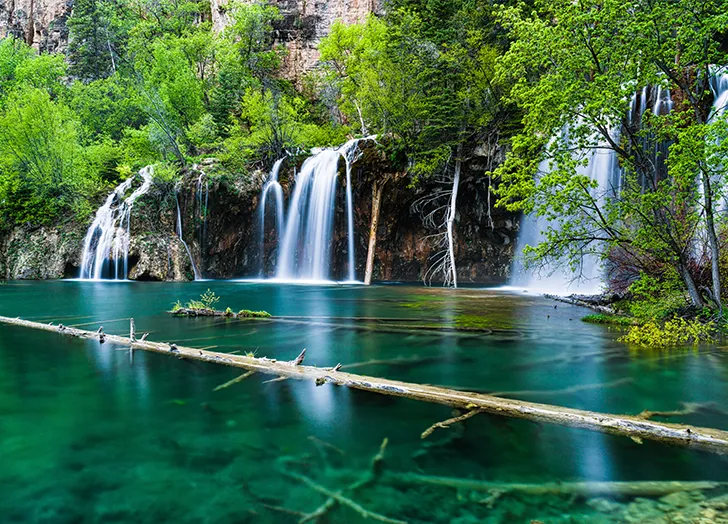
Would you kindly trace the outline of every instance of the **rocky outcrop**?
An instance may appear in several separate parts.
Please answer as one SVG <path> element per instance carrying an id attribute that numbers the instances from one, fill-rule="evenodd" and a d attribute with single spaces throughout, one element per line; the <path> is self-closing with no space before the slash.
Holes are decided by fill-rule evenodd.
<path id="1" fill-rule="evenodd" d="M 63 52 L 68 42 L 68 32 L 66 21 L 71 12 L 73 0 L 0 0 L 0 38 L 10 35 L 23 39 L 27 44 L 42 52 Z"/>
<path id="2" fill-rule="evenodd" d="M 8 233 L 4 238 L 0 236 L 0 278 L 9 279 L 54 279 L 78 276 L 73 273 L 73 268 L 79 265 L 83 235 L 80 226 L 72 223 L 63 226 L 31 228 L 25 226 L 16 228 Z"/>

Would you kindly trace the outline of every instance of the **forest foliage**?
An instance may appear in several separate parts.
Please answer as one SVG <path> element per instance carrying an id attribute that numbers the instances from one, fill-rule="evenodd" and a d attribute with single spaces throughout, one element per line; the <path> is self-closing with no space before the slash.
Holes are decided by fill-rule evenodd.
<path id="1" fill-rule="evenodd" d="M 728 154 L 726 113 L 713 107 L 712 79 L 728 65 L 728 0 L 559 0 L 553 1 L 387 0 L 384 14 L 353 25 L 336 24 L 319 44 L 320 66 L 294 82 L 280 74 L 287 52 L 279 38 L 284 16 L 266 1 L 230 1 L 225 12 L 231 23 L 221 32 L 213 32 L 209 2 L 201 0 L 77 0 L 68 23 L 70 38 L 66 54 L 38 54 L 19 40 L 0 40 L 0 228 L 86 217 L 109 188 L 148 163 L 183 167 L 203 157 L 215 157 L 230 174 L 242 177 L 284 155 L 304 153 L 314 147 L 340 144 L 349 136 L 381 135 L 393 170 L 409 174 L 411 185 L 444 172 L 475 147 L 487 142 L 509 152 L 504 163 L 480 174 L 494 180 L 500 207 L 547 216 L 552 221 L 544 242 L 528 250 L 531 261 L 551 260 L 577 268 L 586 254 L 603 259 L 613 282 L 626 289 L 648 277 L 698 308 L 722 305 L 722 281 L 728 273 L 723 243 L 728 238 L 725 170 Z M 584 173 L 592 157 L 605 151 L 613 153 L 620 175 L 608 192 L 600 194 L 594 180 Z M 634 100 L 647 88 L 671 93 L 672 112 L 657 114 L 649 109 L 635 119 Z"/>

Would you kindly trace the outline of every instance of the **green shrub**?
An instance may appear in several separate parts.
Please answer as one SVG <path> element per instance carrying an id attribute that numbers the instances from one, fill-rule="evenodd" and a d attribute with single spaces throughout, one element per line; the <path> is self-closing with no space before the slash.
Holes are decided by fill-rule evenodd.
<path id="1" fill-rule="evenodd" d="M 689 344 L 696 345 L 702 341 L 709 341 L 714 339 L 718 331 L 714 322 L 703 323 L 696 319 L 686 320 L 679 316 L 661 323 L 654 319 L 648 321 L 641 325 L 632 327 L 626 335 L 620 338 L 620 341 L 635 345 L 658 348 L 681 346 Z"/>
<path id="2" fill-rule="evenodd" d="M 205 308 L 210 309 L 215 309 L 216 304 L 219 302 L 220 298 L 213 292 L 209 288 L 206 292 L 201 295 L 200 299 Z"/>
<path id="3" fill-rule="evenodd" d="M 639 279 L 630 286 L 629 290 L 633 298 L 627 302 L 627 311 L 636 318 L 645 321 L 654 319 L 663 320 L 671 317 L 688 306 L 688 301 L 678 275 L 673 271 L 668 271 L 659 278 L 642 273 Z"/>

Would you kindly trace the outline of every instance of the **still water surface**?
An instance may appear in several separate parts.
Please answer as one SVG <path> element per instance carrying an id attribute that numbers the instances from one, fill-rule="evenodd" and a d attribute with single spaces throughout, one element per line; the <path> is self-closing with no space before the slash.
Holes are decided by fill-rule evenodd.
<path id="1" fill-rule="evenodd" d="M 432 423 L 452 416 L 446 407 L 293 381 L 262 383 L 272 377 L 256 376 L 215 393 L 215 387 L 241 374 L 238 370 L 138 352 L 132 364 L 125 348 L 0 325 L 0 522 L 296 522 L 302 517 L 279 509 L 308 514 L 326 498 L 284 473 L 296 471 L 331 489 L 341 489 L 363 473 L 385 437 L 388 441 L 385 471 L 512 482 L 671 480 L 728 480 L 728 462 L 724 457 L 583 431 L 485 415 L 478 415 L 459 428 L 438 431 L 424 442 L 419 435 Z M 287 361 L 306 348 L 308 365 L 360 364 L 349 371 L 401 380 L 508 394 L 514 398 L 613 413 L 678 409 L 682 401 L 706 405 L 682 422 L 728 429 L 728 353 L 713 347 L 665 352 L 637 352 L 617 341 L 619 331 L 580 322 L 587 310 L 536 297 L 493 290 L 448 290 L 403 286 L 305 286 L 226 282 L 186 283 L 12 282 L 0 286 L 0 314 L 95 329 L 102 323 L 107 333 L 128 334 L 128 318 L 134 316 L 138 332 L 150 332 L 150 339 L 221 351 L 249 352 Z M 506 497 L 484 504 L 484 496 L 446 488 L 391 485 L 382 481 L 350 496 L 368 509 L 408 522 L 562 522 L 602 518 L 603 505 L 567 497 Z M 173 318 L 164 313 L 175 301 L 196 298 L 209 287 L 221 297 L 219 308 L 266 310 L 287 319 L 272 322 Z M 346 508 L 334 508 L 322 522 L 372 522 Z M 482 331 L 442 332 L 431 328 L 457 325 Z"/>

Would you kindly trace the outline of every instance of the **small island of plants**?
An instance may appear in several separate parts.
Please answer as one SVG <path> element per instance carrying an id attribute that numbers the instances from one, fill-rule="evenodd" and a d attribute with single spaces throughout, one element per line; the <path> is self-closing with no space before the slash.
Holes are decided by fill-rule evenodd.
<path id="1" fill-rule="evenodd" d="M 223 310 L 215 309 L 221 298 L 209 289 L 198 298 L 200 299 L 192 299 L 183 304 L 179 299 L 174 303 L 172 309 L 168 312 L 175 316 L 193 317 L 204 316 L 215 316 L 232 318 L 251 319 L 272 318 L 271 314 L 265 311 L 254 311 L 246 309 L 242 309 L 236 313 L 229 306 Z"/>

